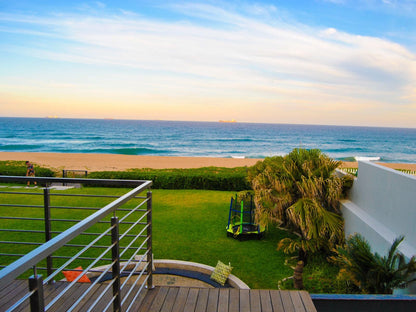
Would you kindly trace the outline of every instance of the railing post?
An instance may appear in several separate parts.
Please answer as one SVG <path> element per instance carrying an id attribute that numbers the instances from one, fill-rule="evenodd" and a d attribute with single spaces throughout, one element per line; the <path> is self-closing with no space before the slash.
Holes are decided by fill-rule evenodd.
<path id="1" fill-rule="evenodd" d="M 152 289 L 154 288 L 153 281 L 153 262 L 152 241 L 152 192 L 148 190 L 147 195 L 147 222 L 148 226 L 147 231 L 147 235 L 148 239 L 147 244 L 147 255 L 148 269 L 147 267 L 148 274 L 147 285 L 147 289 Z"/>
<path id="2" fill-rule="evenodd" d="M 29 279 L 29 291 L 31 291 L 35 290 L 35 291 L 30 297 L 30 311 L 33 312 L 43 312 L 44 310 L 44 303 L 43 284 L 43 280 L 42 275 L 37 275 L 35 269 L 34 275 L 30 276 Z"/>
<path id="3" fill-rule="evenodd" d="M 118 217 L 114 216 L 111 220 L 111 225 L 113 226 L 112 233 L 112 244 L 114 245 L 112 249 L 112 259 L 113 263 L 112 268 L 112 279 L 115 279 L 113 285 L 113 295 L 114 299 L 113 304 L 113 311 L 121 311 L 120 285 L 120 270 L 119 247 L 119 221 Z"/>
<path id="4" fill-rule="evenodd" d="M 44 211 L 45 231 L 45 242 L 49 241 L 52 237 L 51 236 L 51 226 L 50 205 L 50 189 L 46 187 L 45 189 L 44 187 Z M 53 273 L 53 269 L 52 256 L 48 256 L 46 259 L 47 269 L 47 276 L 51 275 Z"/>

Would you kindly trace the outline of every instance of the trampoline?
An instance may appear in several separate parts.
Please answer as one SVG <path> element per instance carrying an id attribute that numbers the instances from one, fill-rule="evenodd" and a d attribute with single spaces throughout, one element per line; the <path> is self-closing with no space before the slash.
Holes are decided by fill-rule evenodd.
<path id="1" fill-rule="evenodd" d="M 235 238 L 240 240 L 253 239 L 260 239 L 264 236 L 265 227 L 259 225 L 255 223 L 255 216 L 254 211 L 255 207 L 253 201 L 253 195 L 249 193 L 245 193 L 239 201 L 237 194 L 235 198 L 231 197 L 230 207 L 229 211 L 228 224 L 226 228 L 227 232 L 227 236 Z"/>

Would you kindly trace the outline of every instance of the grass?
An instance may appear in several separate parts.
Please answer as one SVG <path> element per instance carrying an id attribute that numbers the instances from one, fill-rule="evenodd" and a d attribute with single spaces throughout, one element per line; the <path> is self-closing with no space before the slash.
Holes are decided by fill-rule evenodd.
<path id="1" fill-rule="evenodd" d="M 230 197 L 234 194 L 230 192 L 182 190 L 178 191 L 162 190 L 154 190 L 154 210 L 153 214 L 154 226 L 154 250 L 155 258 L 164 258 L 200 262 L 208 265 L 215 266 L 218 260 L 228 264 L 230 262 L 233 267 L 233 273 L 244 281 L 252 288 L 277 288 L 277 281 L 292 274 L 291 269 L 284 266 L 285 254 L 276 251 L 277 241 L 287 233 L 272 228 L 263 240 L 239 241 L 226 236 L 226 229 Z"/>
<path id="2" fill-rule="evenodd" d="M 277 243 L 282 238 L 287 236 L 286 232 L 270 227 L 262 240 L 240 241 L 227 237 L 225 228 L 227 223 L 230 199 L 234 192 L 191 190 L 153 190 L 153 250 L 156 259 L 174 259 L 197 262 L 209 265 L 215 266 L 218 260 L 233 266 L 232 272 L 252 288 L 273 289 L 278 288 L 278 281 L 293 274 L 293 270 L 284 264 L 286 257 L 282 252 L 276 250 Z M 310 292 L 330 292 L 339 291 L 339 287 L 333 286 L 338 270 L 321 259 L 313 260 L 305 269 L 305 285 Z M 52 197 L 52 205 L 61 206 L 67 206 L 102 207 L 112 199 Z M 120 195 L 126 193 L 127 189 L 92 188 L 86 187 L 81 189 L 74 189 L 60 192 L 82 194 L 116 194 Z M 11 209 L 7 207 L 0 207 L 0 215 L 38 216 L 42 209 L 25 208 L 17 209 Z M 79 219 L 84 218 L 94 211 L 79 211 L 57 210 L 52 212 L 54 218 Z M 14 201 L 18 200 L 22 203 L 28 202 L 41 205 L 43 200 L 42 196 L 21 195 L 12 197 Z M 1 228 L 22 228 L 22 224 L 14 224 L 14 220 L 0 220 Z M 42 229 L 42 222 L 36 221 L 25 222 L 24 227 Z M 20 234 L 14 240 L 19 241 L 36 240 L 26 234 Z M 10 202 L 10 195 L 0 194 L 0 203 Z M 1 247 L 2 252 L 11 252 L 17 248 L 9 245 L 7 249 Z M 61 230 L 72 225 L 72 222 L 61 222 Z M 0 240 L 7 240 L 8 232 L 0 232 Z M 23 248 L 19 246 L 20 251 L 25 252 L 34 247 L 27 246 Z M 282 285 L 286 288 L 292 288 L 289 282 Z"/>

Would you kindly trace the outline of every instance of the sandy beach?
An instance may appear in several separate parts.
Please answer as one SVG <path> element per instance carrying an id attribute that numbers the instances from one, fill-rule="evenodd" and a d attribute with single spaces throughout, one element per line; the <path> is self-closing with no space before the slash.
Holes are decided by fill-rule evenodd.
<path id="1" fill-rule="evenodd" d="M 107 171 L 120 171 L 135 168 L 151 168 L 155 169 L 176 168 L 196 168 L 212 166 L 229 168 L 243 166 L 251 166 L 261 159 L 238 158 L 195 157 L 179 157 L 157 156 L 143 156 L 131 155 L 109 154 L 65 153 L 41 153 L 19 152 L 0 152 L 0 160 L 20 160 L 24 161 L 28 160 L 35 164 L 54 169 L 61 170 L 65 169 L 70 170 Z"/>
<path id="2" fill-rule="evenodd" d="M 35 164 L 58 170 L 78 170 L 99 171 L 120 171 L 135 168 L 151 168 L 155 169 L 176 168 L 196 168 L 212 166 L 229 168 L 243 166 L 251 166 L 261 159 L 241 158 L 192 157 L 145 156 L 110 154 L 92 154 L 80 153 L 76 154 L 66 153 L 42 153 L 20 152 L 0 152 L 0 160 L 17 160 L 24 161 L 28 160 Z M 395 163 L 381 163 L 385 166 L 396 169 L 403 169 L 416 170 L 416 164 Z M 357 168 L 358 164 L 355 162 L 345 162 L 341 167 L 346 167 Z"/>

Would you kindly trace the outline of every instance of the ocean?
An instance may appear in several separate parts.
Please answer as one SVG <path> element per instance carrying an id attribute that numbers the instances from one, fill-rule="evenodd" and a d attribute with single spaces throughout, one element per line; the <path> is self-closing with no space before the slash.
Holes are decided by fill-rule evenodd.
<path id="1" fill-rule="evenodd" d="M 1 117 L 0 122 L 0 152 L 47 152 L 70 153 L 101 153 L 135 155 L 184 156 L 199 156 L 235 158 L 263 158 L 268 156 L 285 155 L 295 148 L 319 149 L 329 156 L 338 160 L 354 161 L 358 159 L 377 160 L 384 162 L 416 163 L 416 129 L 368 127 L 274 124 L 242 123 L 165 121 L 129 120 L 29 118 L 11 118 Z"/>

